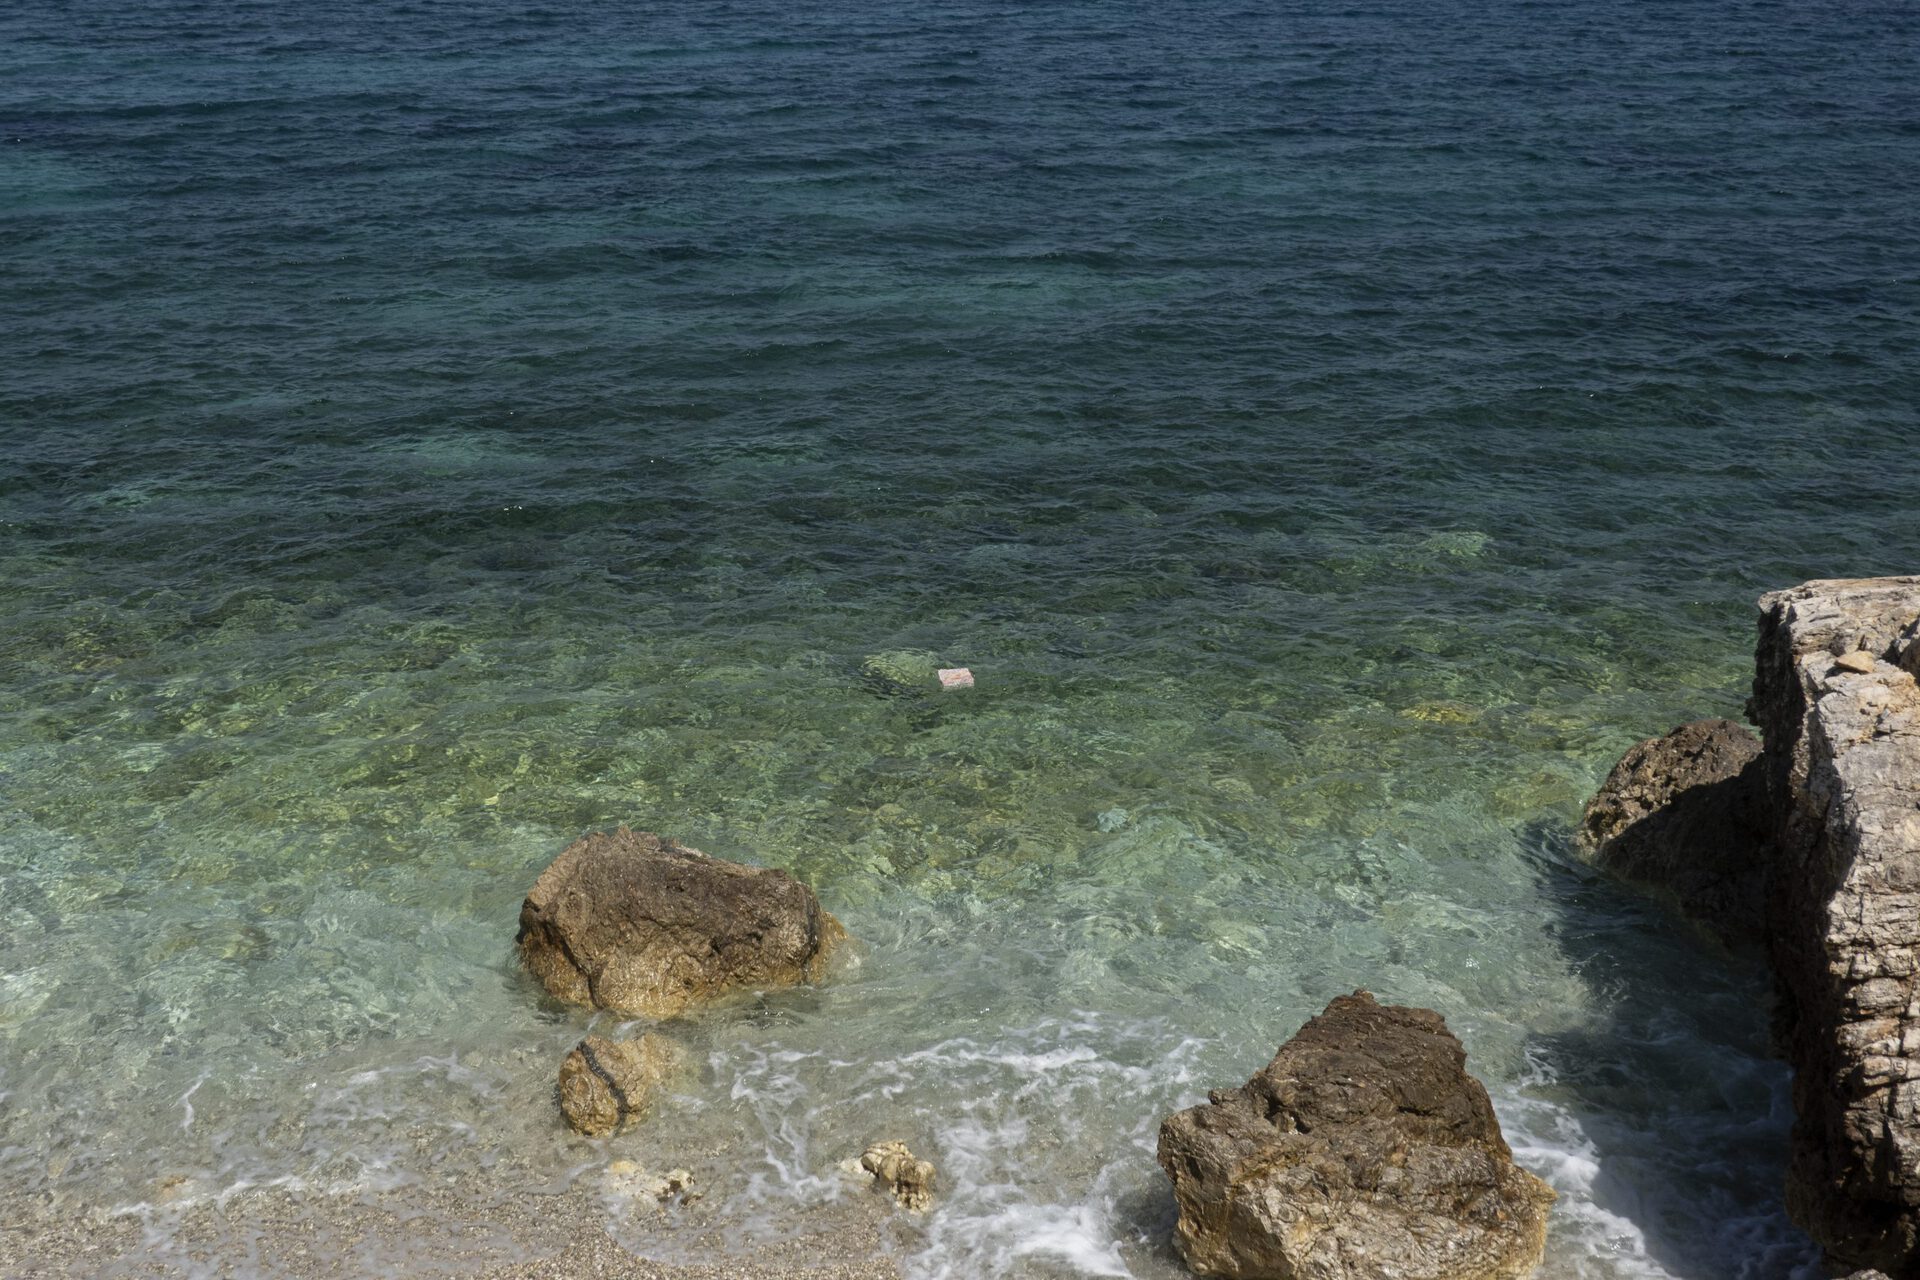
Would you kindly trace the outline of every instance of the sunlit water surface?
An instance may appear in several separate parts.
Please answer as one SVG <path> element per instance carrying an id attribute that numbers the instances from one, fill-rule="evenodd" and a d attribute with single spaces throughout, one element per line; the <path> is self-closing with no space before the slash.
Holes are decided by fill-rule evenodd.
<path id="1" fill-rule="evenodd" d="M 751 1236 L 850 1191 L 833 1166 L 877 1137 L 903 1137 L 942 1169 L 940 1206 L 900 1246 L 916 1276 L 1173 1275 L 1169 1198 L 1150 1154 L 1159 1117 L 1246 1076 L 1329 997 L 1361 986 L 1447 1014 L 1523 1160 L 1558 1188 L 1547 1277 L 1784 1277 L 1813 1259 L 1780 1210 L 1785 1074 L 1766 1054 L 1764 977 L 1568 854 L 1577 808 L 1622 747 L 1691 715 L 1740 714 L 1755 594 L 1805 577 L 1915 569 L 1920 295 L 1920 13 L 1873 4 L 986 5 L 44 3 L 0 11 L 0 1180 L 75 1204 L 142 1214 L 261 1182 L 358 1192 L 464 1171 L 550 1188 L 618 1155 L 690 1166 Z M 542 1000 L 511 950 L 522 893 L 568 839 L 621 821 L 804 876 L 860 940 L 837 979 L 674 1026 L 696 1067 L 641 1132 L 601 1145 L 568 1137 L 551 1102 L 552 1071 L 589 1019 Z M 978 687 L 942 695 L 930 670 L 969 665 Z"/>

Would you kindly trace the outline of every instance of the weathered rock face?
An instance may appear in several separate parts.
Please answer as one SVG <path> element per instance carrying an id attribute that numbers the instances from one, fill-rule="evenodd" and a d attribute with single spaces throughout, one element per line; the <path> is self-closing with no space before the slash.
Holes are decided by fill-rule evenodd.
<path id="1" fill-rule="evenodd" d="M 1763 936 L 1771 820 L 1760 740 L 1745 728 L 1723 718 L 1686 723 L 1665 735 L 1640 742 L 1624 755 L 1585 809 L 1580 840 L 1596 864 L 1620 876 L 1671 894 L 1684 913 L 1730 940 Z"/>
<path id="2" fill-rule="evenodd" d="M 522 906 L 518 938 L 525 964 L 556 998 L 637 1016 L 670 1017 L 698 1003 L 737 990 L 763 989 L 816 980 L 845 932 L 807 887 L 780 870 L 755 868 L 718 859 L 656 835 L 624 829 L 588 835 L 565 849 L 537 880 Z"/>
<path id="3" fill-rule="evenodd" d="M 1773 957 L 1781 994 L 1780 1033 L 1795 1070 L 1796 1121 L 1788 1190 L 1789 1210 L 1839 1263 L 1878 1268 L 1904 1280 L 1920 1275 L 1920 795 L 1920 577 L 1815 581 L 1762 598 L 1755 690 L 1748 712 L 1765 733 L 1768 780 L 1780 844 L 1771 912 Z"/>
<path id="4" fill-rule="evenodd" d="M 646 1116 L 656 1092 L 677 1066 L 679 1056 L 671 1044 L 660 1037 L 648 1034 L 634 1041 L 613 1041 L 597 1036 L 586 1037 L 564 1058 L 558 1074 L 558 1095 L 562 1111 L 573 1130 L 591 1136 L 614 1132 Z"/>
<path id="5" fill-rule="evenodd" d="M 1170 1116 L 1161 1128 L 1157 1158 L 1171 1179 L 1180 1211 L 1176 1243 L 1193 1271 L 1243 1280 L 1498 1280 L 1525 1275 L 1541 1260 L 1552 1190 L 1513 1163 L 1486 1092 L 1465 1070 L 1465 1053 L 1440 1016 L 1429 1010 L 1380 1005 L 1365 991 L 1335 999 L 1242 1088 L 1214 1092 L 1209 1103 Z"/>

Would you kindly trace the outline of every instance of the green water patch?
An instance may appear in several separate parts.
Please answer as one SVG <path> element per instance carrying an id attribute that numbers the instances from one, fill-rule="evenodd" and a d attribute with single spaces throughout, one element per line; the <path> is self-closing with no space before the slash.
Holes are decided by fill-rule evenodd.
<path id="1" fill-rule="evenodd" d="M 1784 1274 L 1807 1260 L 1777 1201 L 1780 1125 L 1756 975 L 1566 855 L 1583 798 L 1628 743 L 1696 715 L 1740 713 L 1756 595 L 1804 578 L 1914 568 L 1913 166 L 1889 165 L 1883 86 L 1908 79 L 1912 16 L 1893 7 L 1797 28 L 1738 6 L 1310 15 L 1285 6 L 1117 24 L 1060 6 L 863 14 L 830 6 L 413 12 L 163 10 L 104 0 L 96 23 L 7 14 L 19 90 L 0 172 L 10 256 L 0 499 L 0 1168 L 14 1187 L 117 1206 L 282 1178 L 349 1192 L 466 1168 L 540 1186 L 607 1155 L 556 1130 L 552 1063 L 590 1020 L 538 998 L 510 946 L 520 894 L 579 833 L 623 821 L 806 876 L 863 942 L 831 985 L 727 1008 L 682 1029 L 703 1066 L 648 1140 L 726 1154 L 711 1194 L 773 1221 L 879 1124 L 923 1140 L 954 1178 L 921 1272 L 1170 1271 L 1150 1116 L 1244 1077 L 1325 998 L 1358 985 L 1441 1008 L 1462 1032 L 1521 1149 L 1562 1191 L 1548 1275 Z M 970 667 L 974 689 L 939 690 L 941 666 Z"/>
<path id="2" fill-rule="evenodd" d="M 1698 711 L 1729 711 L 1738 655 L 1673 643 L 1657 676 L 1625 679 L 1593 614 L 1388 608 L 1389 595 L 1345 596 L 1193 575 L 1116 582 L 1090 607 L 901 619 L 903 606 L 815 569 L 825 600 L 790 591 L 785 574 L 737 557 L 728 591 L 651 597 L 583 579 L 560 605 L 455 574 L 413 598 L 295 582 L 93 598 L 58 558 L 27 567 L 40 576 L 4 623 L 4 653 L 16 678 L 0 727 L 8 815 L 0 861 L 16 926 L 0 946 L 9 1090 L 42 1100 L 12 1122 L 22 1140 L 97 1144 L 99 1109 L 218 1076 L 201 1103 L 272 1126 L 284 1071 L 380 1056 L 382 1045 L 431 1039 L 489 1054 L 550 1016 L 516 973 L 509 946 L 519 897 L 543 862 L 579 832 L 627 822 L 804 876 L 860 932 L 879 932 L 871 964 L 994 990 L 1000 962 L 984 937 L 1026 936 L 1035 956 L 996 998 L 1006 1016 L 1042 1018 L 1068 1004 L 1173 1021 L 1230 1056 L 1275 1033 L 1274 993 L 1291 1012 L 1362 983 L 1455 1012 L 1494 1078 L 1516 1078 L 1532 1039 L 1593 1017 L 1595 995 L 1562 953 L 1517 832 L 1566 823 L 1634 721 L 1654 728 L 1682 713 L 1671 690 L 1714 688 Z M 89 1035 L 115 1046 L 87 1109 L 59 1102 L 61 1048 Z M 939 958 L 876 927 L 899 913 L 938 921 Z M 1493 546 L 1446 542 L 1429 563 L 1486 574 Z M 970 664 L 977 688 L 941 691 L 934 668 Z M 1370 572 L 1441 572 L 1390 558 Z M 138 1161 L 108 1178 L 134 1195 Z M 109 1177 L 105 1167 L 74 1164 L 64 1177 Z M 160 1164 L 188 1150 L 155 1137 Z M 295 1160 L 268 1141 L 249 1158 Z M 835 1005 L 858 1026 L 858 996 Z M 914 1036 L 940 1032 L 932 1008 Z"/>

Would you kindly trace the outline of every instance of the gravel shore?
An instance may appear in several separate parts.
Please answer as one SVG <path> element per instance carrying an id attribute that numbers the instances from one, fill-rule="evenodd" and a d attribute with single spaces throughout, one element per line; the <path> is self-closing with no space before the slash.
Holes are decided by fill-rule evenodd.
<path id="1" fill-rule="evenodd" d="M 883 1196 L 859 1194 L 796 1214 L 774 1230 L 749 1230 L 699 1201 L 662 1207 L 646 1195 L 622 1195 L 616 1180 L 590 1175 L 559 1191 L 519 1194 L 486 1177 L 464 1176 L 441 1185 L 354 1196 L 325 1196 L 282 1189 L 253 1189 L 193 1204 L 128 1211 L 0 1194 L 0 1277 L 136 1277 L 163 1280 L 210 1277 L 282 1277 L 286 1280 L 346 1280 L 361 1277 L 474 1277 L 483 1280 L 898 1280 L 897 1255 L 910 1244 L 911 1227 Z"/>

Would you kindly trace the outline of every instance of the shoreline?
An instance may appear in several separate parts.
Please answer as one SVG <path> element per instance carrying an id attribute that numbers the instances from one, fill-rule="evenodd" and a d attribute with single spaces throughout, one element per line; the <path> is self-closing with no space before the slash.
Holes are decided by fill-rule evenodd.
<path id="1" fill-rule="evenodd" d="M 532 1192 L 512 1188 L 484 1175 L 464 1174 L 390 1191 L 330 1194 L 261 1186 L 183 1206 L 116 1210 L 14 1194 L 0 1195 L 0 1259 L 9 1278 L 286 1276 L 287 1280 L 340 1280 L 371 1275 L 472 1277 L 476 1280 L 900 1280 L 897 1211 L 881 1196 L 852 1195 L 799 1212 L 778 1239 L 750 1244 L 742 1225 L 718 1205 L 656 1206 L 649 1198 L 610 1195 L 603 1180 L 585 1175 L 558 1192 Z"/>

